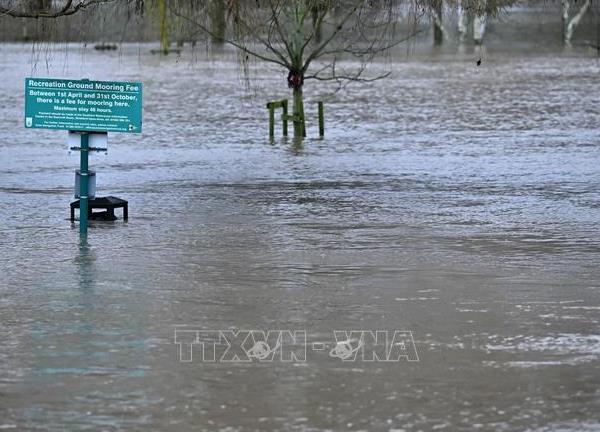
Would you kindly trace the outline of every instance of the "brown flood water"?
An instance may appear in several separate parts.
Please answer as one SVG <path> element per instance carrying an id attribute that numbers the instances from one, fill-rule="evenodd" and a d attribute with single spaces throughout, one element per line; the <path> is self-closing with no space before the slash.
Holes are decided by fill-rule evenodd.
<path id="1" fill-rule="evenodd" d="M 25 45 L 0 45 L 0 242 L 0 429 L 60 431 L 216 431 L 600 431 L 600 131 L 600 62 L 584 55 L 555 53 L 521 56 L 488 52 L 478 69 L 470 54 L 401 56 L 390 65 L 392 78 L 367 85 L 352 85 L 336 93 L 324 83 L 307 83 L 308 138 L 302 147 L 280 137 L 268 143 L 265 102 L 287 96 L 283 72 L 254 65 L 247 88 L 232 54 L 198 52 L 164 59 L 149 55 L 149 45 L 126 45 L 117 53 L 100 53 L 73 45 L 34 49 Z M 93 155 L 91 164 L 98 174 L 98 193 L 129 199 L 130 222 L 93 223 L 87 245 L 79 242 L 78 226 L 67 221 L 77 155 L 68 155 L 65 133 L 23 129 L 23 81 L 26 76 L 144 81 L 144 134 L 111 134 L 108 155 Z M 203 361 L 200 343 L 192 345 L 192 362 L 181 362 L 175 330 L 224 330 L 216 362 Z M 238 337 L 285 329 L 306 335 L 291 344 L 268 344 L 276 356 L 269 362 L 246 356 Z M 368 331 L 400 332 L 411 361 L 369 361 Z M 334 331 L 364 331 L 348 335 L 355 356 L 341 360 Z M 325 100 L 327 127 L 325 140 L 316 139 L 316 100 Z M 279 351 L 299 355 L 290 362 Z"/>

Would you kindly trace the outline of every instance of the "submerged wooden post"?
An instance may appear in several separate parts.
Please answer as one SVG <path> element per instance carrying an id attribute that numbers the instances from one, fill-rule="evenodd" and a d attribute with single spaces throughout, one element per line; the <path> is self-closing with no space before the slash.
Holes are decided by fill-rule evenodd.
<path id="1" fill-rule="evenodd" d="M 267 102 L 267 107 L 269 110 L 269 136 L 270 138 L 274 138 L 274 124 L 275 120 L 274 115 L 274 107 L 273 103 L 269 102 L 268 104 Z"/>
<path id="2" fill-rule="evenodd" d="M 275 134 L 275 109 L 282 108 L 281 121 L 282 119 L 282 130 L 284 138 L 288 136 L 288 121 L 292 120 L 296 129 L 299 123 L 302 131 L 302 136 L 306 137 L 305 121 L 301 116 L 295 113 L 293 115 L 289 115 L 288 106 L 288 100 L 280 100 L 280 101 L 267 102 L 266 106 L 269 111 L 269 136 L 272 140 Z M 318 101 L 318 110 L 319 132 L 319 136 L 323 138 L 325 129 L 324 114 L 324 105 L 323 101 Z"/>
<path id="3" fill-rule="evenodd" d="M 288 136 L 288 102 L 287 100 L 283 100 L 281 101 L 283 110 L 282 116 L 283 136 L 286 137 Z"/>
<path id="4" fill-rule="evenodd" d="M 319 136 L 322 137 L 324 136 L 324 108 L 323 103 L 322 101 L 318 101 L 318 109 L 319 129 Z"/>
<path id="5" fill-rule="evenodd" d="M 288 123 L 289 119 L 294 117 L 288 115 L 288 100 L 281 100 L 279 101 L 268 102 L 266 105 L 269 110 L 269 134 L 270 138 L 274 138 L 275 120 L 275 109 L 282 108 L 283 111 L 281 116 L 282 124 L 282 128 L 283 136 L 288 136 Z"/>

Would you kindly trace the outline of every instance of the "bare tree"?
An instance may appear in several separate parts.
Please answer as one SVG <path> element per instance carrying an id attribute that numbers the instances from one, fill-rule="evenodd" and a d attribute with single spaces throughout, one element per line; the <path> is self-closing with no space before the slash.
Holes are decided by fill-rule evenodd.
<path id="1" fill-rule="evenodd" d="M 517 3 L 520 0 L 448 0 L 450 6 L 456 8 L 458 17 L 458 32 L 460 41 L 465 43 L 470 27 L 472 30 L 473 41 L 477 44 L 482 44 L 485 34 L 488 19 L 495 17 L 504 9 Z"/>
<path id="2" fill-rule="evenodd" d="M 45 0 L 0 0 L 0 15 L 5 15 L 17 18 L 59 18 L 57 17 L 72 15 L 89 7 L 105 3 L 115 2 L 116 0 Z M 138 3 L 142 3 L 142 0 L 124 0 Z"/>
<path id="3" fill-rule="evenodd" d="M 177 1 L 170 2 L 172 13 L 192 22 L 198 30 L 235 47 L 245 56 L 252 56 L 262 61 L 278 65 L 287 71 L 287 85 L 292 90 L 294 134 L 297 138 L 305 135 L 303 89 L 306 80 L 357 81 L 371 81 L 385 77 L 389 72 L 367 77 L 365 71 L 368 64 L 377 56 L 384 53 L 393 47 L 413 37 L 419 30 L 416 24 L 423 10 L 415 6 L 412 10 L 412 24 L 405 32 L 398 32 L 397 25 L 398 2 L 390 0 L 228 0 L 227 5 L 227 19 L 230 25 L 228 34 L 218 33 L 205 20 L 183 14 L 177 6 Z M 341 59 L 356 59 L 356 67 L 349 68 L 342 66 Z"/>

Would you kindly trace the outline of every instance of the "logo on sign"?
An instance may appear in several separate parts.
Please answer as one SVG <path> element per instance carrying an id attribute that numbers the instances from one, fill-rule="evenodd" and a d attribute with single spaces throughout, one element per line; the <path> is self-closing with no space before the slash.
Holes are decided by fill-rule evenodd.
<path id="1" fill-rule="evenodd" d="M 26 117 L 26 123 L 25 121 L 26 127 L 32 127 L 33 123 L 33 121 L 32 117 Z"/>

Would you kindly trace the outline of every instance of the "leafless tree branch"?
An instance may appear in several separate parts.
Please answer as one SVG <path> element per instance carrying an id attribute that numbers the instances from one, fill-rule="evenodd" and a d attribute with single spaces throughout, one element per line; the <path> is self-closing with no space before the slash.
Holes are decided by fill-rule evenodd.
<path id="1" fill-rule="evenodd" d="M 272 46 L 267 45 L 265 40 L 258 39 L 262 45 L 275 55 L 278 58 L 269 57 L 247 47 L 243 42 L 239 42 L 231 38 L 226 38 L 222 41 L 238 49 L 245 54 L 250 55 L 266 62 L 273 63 L 289 69 L 290 66 L 286 58 Z M 218 37 L 208 26 L 197 20 L 195 20 L 186 15 L 181 13 L 174 8 L 171 8 L 171 13 L 198 28 L 198 30 L 194 35 L 202 32 L 211 36 L 212 37 Z"/>
<path id="2" fill-rule="evenodd" d="M 74 4 L 73 0 L 66 0 L 65 5 L 61 8 L 55 11 L 29 11 L 24 8 L 20 8 L 3 6 L 1 3 L 11 3 L 6 1 L 0 2 L 0 16 L 3 15 L 19 18 L 59 18 L 57 17 L 72 15 L 91 6 L 106 3 L 110 3 L 117 0 L 82 0 Z M 28 2 L 19 2 L 25 4 Z"/>

